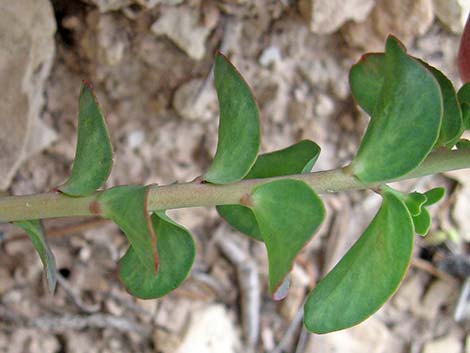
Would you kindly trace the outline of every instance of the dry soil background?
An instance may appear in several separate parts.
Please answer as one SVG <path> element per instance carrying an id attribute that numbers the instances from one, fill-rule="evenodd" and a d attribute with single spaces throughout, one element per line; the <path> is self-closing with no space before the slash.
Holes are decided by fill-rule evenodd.
<path id="1" fill-rule="evenodd" d="M 215 150 L 217 125 L 217 102 L 210 75 L 214 51 L 220 50 L 230 57 L 252 87 L 262 110 L 263 151 L 278 149 L 305 138 L 315 140 L 323 149 L 315 170 L 334 168 L 349 162 L 355 151 L 368 118 L 355 106 L 349 91 L 347 77 L 349 67 L 365 52 L 382 50 L 386 35 L 391 32 L 403 40 L 411 53 L 442 69 L 457 84 L 455 64 L 459 35 L 470 4 L 469 0 L 355 0 L 347 1 L 329 0 L 85 0 L 0 0 L 0 80 L 3 86 L 0 102 L 0 188 L 11 194 L 24 194 L 47 191 L 65 180 L 74 156 L 78 93 L 83 77 L 92 81 L 107 119 L 115 151 L 115 164 L 107 187 L 120 184 L 167 183 L 191 180 L 203 172 Z M 198 258 L 189 278 L 182 287 L 161 300 L 143 301 L 129 297 L 116 277 L 117 262 L 127 247 L 125 237 L 115 226 L 104 222 L 81 219 L 46 221 L 61 275 L 56 295 L 50 296 L 44 288 L 41 264 L 30 243 L 15 228 L 5 225 L 0 228 L 0 352 L 11 353 L 93 352 L 232 353 L 236 352 L 383 353 L 469 353 L 470 289 L 469 270 L 470 226 L 470 175 L 468 171 L 401 183 L 403 190 L 420 190 L 444 184 L 449 192 L 444 201 L 432 209 L 434 220 L 430 237 L 417 240 L 412 266 L 400 290 L 384 308 L 366 322 L 350 330 L 322 336 L 308 335 L 301 327 L 301 305 L 307 293 L 361 233 L 377 209 L 379 200 L 368 191 L 326 197 L 328 217 L 318 234 L 301 255 L 293 273 L 293 289 L 283 303 L 274 303 L 267 293 L 267 261 L 264 246 L 239 235 L 220 220 L 212 209 L 194 209 L 171 212 L 173 216 L 192 231 L 197 242 Z"/>

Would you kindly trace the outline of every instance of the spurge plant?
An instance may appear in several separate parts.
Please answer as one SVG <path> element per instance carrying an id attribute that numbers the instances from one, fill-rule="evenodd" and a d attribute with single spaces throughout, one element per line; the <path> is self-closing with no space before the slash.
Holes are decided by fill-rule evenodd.
<path id="1" fill-rule="evenodd" d="M 288 293 L 290 271 L 297 255 L 311 239 L 325 218 L 325 209 L 319 194 L 361 189 L 371 189 L 380 194 L 383 200 L 380 208 L 359 239 L 336 265 L 317 285 L 310 294 L 304 308 L 304 321 L 309 332 L 322 333 L 343 329 L 360 323 L 380 308 L 398 288 L 407 271 L 412 254 L 414 233 L 425 235 L 429 230 L 431 221 L 427 208 L 444 197 L 444 188 L 408 193 L 393 189 L 386 183 L 470 166 L 469 141 L 460 139 L 463 132 L 470 128 L 470 84 L 463 85 L 457 93 L 448 78 L 438 70 L 423 61 L 408 55 L 403 45 L 391 35 L 387 40 L 384 53 L 365 54 L 350 70 L 350 86 L 357 104 L 370 115 L 370 120 L 357 152 L 350 164 L 343 168 L 311 173 L 312 168 L 320 153 L 320 147 L 312 141 L 304 140 L 278 151 L 260 155 L 260 124 L 258 107 L 248 86 L 232 64 L 220 53 L 215 56 L 215 83 L 220 109 L 217 151 L 211 165 L 203 175 L 191 182 L 166 185 L 123 186 L 97 191 L 105 182 L 112 168 L 112 148 L 104 118 L 99 108 L 90 84 L 84 82 L 79 99 L 78 142 L 70 178 L 55 191 L 42 194 L 0 198 L 0 222 L 14 222 L 28 233 L 43 262 L 49 288 L 53 292 L 56 282 L 56 266 L 39 219 L 70 216 L 100 216 L 114 221 L 129 239 L 129 246 L 119 265 L 119 276 L 126 289 L 134 296 L 147 299 L 162 297 L 179 286 L 190 272 L 195 256 L 195 245 L 190 232 L 169 218 L 164 211 L 170 209 L 199 206 L 216 206 L 219 213 L 229 224 L 248 236 L 265 244 L 269 262 L 269 291 L 277 301 Z M 460 67 L 467 71 L 469 54 L 460 56 Z"/>

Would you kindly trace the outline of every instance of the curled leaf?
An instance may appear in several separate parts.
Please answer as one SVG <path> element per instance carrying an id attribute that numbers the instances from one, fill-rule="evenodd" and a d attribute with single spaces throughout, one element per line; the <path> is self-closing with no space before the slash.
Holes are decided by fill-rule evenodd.
<path id="1" fill-rule="evenodd" d="M 27 221 L 23 221 L 15 222 L 14 224 L 22 228 L 27 234 L 31 240 L 43 264 L 45 274 L 48 285 L 49 290 L 52 294 L 56 288 L 57 278 L 57 272 L 55 258 L 47 242 L 43 226 L 39 220 L 29 220 Z"/>
<path id="2" fill-rule="evenodd" d="M 251 196 L 251 203 L 250 207 L 256 218 L 263 239 L 267 248 L 269 264 L 269 284 L 270 292 L 275 295 L 276 299 L 281 299 L 279 288 L 285 295 L 287 291 L 281 286 L 284 282 L 286 276 L 290 271 L 297 255 L 306 244 L 313 236 L 325 217 L 325 211 L 322 201 L 310 187 L 302 181 L 288 179 L 284 179 L 263 184 L 255 188 Z"/>
<path id="3" fill-rule="evenodd" d="M 363 182 L 379 182 L 399 177 L 417 168 L 430 152 L 437 141 L 441 124 L 443 107 L 441 91 L 439 86 L 432 74 L 417 61 L 407 55 L 398 40 L 391 36 L 387 40 L 386 46 L 384 72 L 384 80 L 377 103 L 374 107 L 371 120 L 358 151 L 351 165 L 355 175 Z"/>
<path id="4" fill-rule="evenodd" d="M 310 172 L 320 153 L 320 147 L 312 141 L 304 140 L 293 145 L 283 149 L 261 155 L 257 158 L 256 162 L 244 179 L 266 178 L 271 177 Z M 240 205 L 224 205 L 222 206 L 217 206 L 217 211 L 231 226 L 245 234 L 259 241 L 263 241 L 260 231 L 253 212 L 247 207 Z"/>
<path id="5" fill-rule="evenodd" d="M 442 72 L 430 65 L 420 60 L 420 61 L 433 75 L 439 84 L 443 99 L 443 111 L 442 124 L 440 130 L 439 137 L 436 143 L 436 146 L 442 146 L 453 147 L 460 137 L 464 130 L 462 114 L 457 95 L 452 83 Z"/>
<path id="6" fill-rule="evenodd" d="M 85 82 L 82 87 L 79 100 L 79 110 L 78 137 L 75 158 L 73 163 L 71 175 L 66 183 L 58 188 L 62 193 L 72 196 L 84 196 L 92 193 L 102 186 L 106 181 L 112 169 L 113 157 L 112 147 L 106 123 L 90 84 Z"/>
<path id="7" fill-rule="evenodd" d="M 385 76 L 385 55 L 382 53 L 373 53 L 365 55 L 352 67 L 349 75 L 351 90 L 356 101 L 366 112 L 374 118 L 374 109 L 379 99 Z M 462 114 L 455 90 L 451 82 L 442 72 L 423 61 L 415 58 L 432 74 L 439 84 L 443 99 L 443 113 L 442 122 L 436 146 L 443 146 L 452 147 L 456 142 L 464 130 Z"/>
<path id="8" fill-rule="evenodd" d="M 156 273 L 159 267 L 159 258 L 157 250 L 157 240 L 147 207 L 148 186 L 119 186 L 107 190 L 99 196 L 98 201 L 103 217 L 113 220 L 125 234 L 130 241 L 133 251 L 147 270 Z"/>
<path id="9" fill-rule="evenodd" d="M 239 181 L 247 174 L 257 158 L 260 145 L 260 134 L 259 111 L 251 90 L 240 74 L 227 58 L 220 53 L 216 55 L 214 72 L 216 89 L 220 108 L 220 115 L 217 150 L 213 161 L 203 177 L 206 181 L 216 184 L 222 184 Z"/>
<path id="10" fill-rule="evenodd" d="M 413 226 L 411 217 L 404 203 L 395 194 L 388 192 L 384 192 L 382 206 L 371 223 L 359 239 L 339 262 L 317 285 L 309 296 L 304 308 L 304 322 L 307 329 L 312 332 L 321 334 L 348 328 L 361 322 L 378 310 L 392 295 L 398 288 L 408 268 L 412 253 L 413 243 Z"/>
<path id="11" fill-rule="evenodd" d="M 378 101 L 384 80 L 384 71 L 385 59 L 383 53 L 370 53 L 362 56 L 360 60 L 354 65 L 352 67 L 349 74 L 349 80 L 352 94 L 358 105 L 371 116 L 373 116 L 374 108 Z"/>
<path id="12" fill-rule="evenodd" d="M 133 246 L 131 245 L 124 256 L 121 260 L 120 265 L 119 276 L 129 292 L 133 295 L 145 299 L 158 298 L 167 294 L 178 287 L 185 279 L 190 271 L 195 259 L 195 245 L 191 234 L 181 226 L 174 222 L 163 213 L 156 213 L 151 216 L 151 220 L 154 233 L 158 236 L 157 248 L 159 253 L 160 265 L 157 274 L 143 265 Z"/>

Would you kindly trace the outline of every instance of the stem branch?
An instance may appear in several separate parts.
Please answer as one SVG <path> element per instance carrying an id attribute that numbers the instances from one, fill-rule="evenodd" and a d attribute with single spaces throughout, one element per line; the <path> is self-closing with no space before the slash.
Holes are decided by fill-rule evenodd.
<path id="1" fill-rule="evenodd" d="M 179 208 L 235 204 L 239 204 L 241 199 L 245 195 L 249 195 L 254 187 L 271 181 L 290 178 L 304 181 L 319 194 L 362 189 L 376 188 L 385 183 L 362 183 L 356 177 L 345 172 L 344 168 L 311 173 L 261 179 L 244 180 L 236 183 L 223 185 L 206 184 L 198 181 L 164 186 L 151 186 L 148 198 L 148 209 L 153 211 Z M 10 196 L 0 198 L 0 222 L 7 222 L 32 219 L 37 219 L 80 216 L 96 216 L 99 209 L 97 205 L 97 196 L 103 191 L 84 197 L 71 197 L 58 192 L 52 192 L 40 194 L 20 196 Z M 470 168 L 470 154 L 468 149 L 450 151 L 442 151 L 431 153 L 428 157 L 418 168 L 404 176 L 387 182 L 416 178 L 427 175 L 459 169 Z"/>

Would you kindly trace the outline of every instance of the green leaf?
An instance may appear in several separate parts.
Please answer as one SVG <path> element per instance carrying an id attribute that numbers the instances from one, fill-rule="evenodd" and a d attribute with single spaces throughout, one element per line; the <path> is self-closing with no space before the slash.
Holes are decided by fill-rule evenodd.
<path id="1" fill-rule="evenodd" d="M 259 241 L 263 241 L 263 240 L 258 224 L 254 215 L 250 208 L 246 207 L 242 205 L 220 205 L 215 207 L 216 208 L 220 216 L 224 218 L 231 226 L 244 234 L 254 239 Z"/>
<path id="2" fill-rule="evenodd" d="M 421 60 L 420 61 L 424 67 L 430 71 L 439 83 L 443 99 L 443 114 L 439 137 L 436 143 L 436 146 L 445 146 L 452 147 L 456 142 L 464 130 L 463 129 L 463 125 L 462 114 L 456 92 L 451 82 L 442 72 Z"/>
<path id="3" fill-rule="evenodd" d="M 151 224 L 150 215 L 147 209 L 147 202 L 148 186 L 119 186 L 107 190 L 100 195 L 98 199 L 98 206 L 101 210 L 103 217 L 113 220 L 125 234 L 131 243 L 133 250 L 147 270 L 156 273 L 159 266 L 159 256 L 157 250 L 157 237 Z"/>
<path id="4" fill-rule="evenodd" d="M 380 96 L 385 74 L 385 57 L 383 53 L 371 53 L 363 56 L 351 69 L 349 77 L 351 89 L 354 97 L 357 102 L 369 115 L 373 116 L 373 110 Z M 443 98 L 443 114 L 442 123 L 438 140 L 436 145 L 452 147 L 463 131 L 463 125 L 462 114 L 456 92 L 450 80 L 439 70 L 420 59 L 416 59 L 432 74 L 439 84 Z"/>
<path id="5" fill-rule="evenodd" d="M 470 130 L 470 104 L 464 103 L 461 105 L 462 112 L 464 131 L 466 130 Z"/>
<path id="6" fill-rule="evenodd" d="M 245 178 L 246 179 L 265 178 L 310 172 L 320 153 L 320 148 L 315 142 L 308 140 L 302 140 L 302 141 L 283 149 L 268 153 L 259 156 L 255 163 Z"/>
<path id="7" fill-rule="evenodd" d="M 78 137 L 75 158 L 73 164 L 71 175 L 67 182 L 58 188 L 62 192 L 71 196 L 84 196 L 92 193 L 103 185 L 106 181 L 112 169 L 113 157 L 112 146 L 104 117 L 99 107 L 95 96 L 89 83 L 84 82 L 79 99 L 79 112 Z"/>
<path id="8" fill-rule="evenodd" d="M 470 128 L 470 82 L 467 82 L 460 88 L 457 94 L 458 96 L 459 101 L 461 105 L 463 120 L 464 129 L 462 130 L 469 130 Z"/>
<path id="9" fill-rule="evenodd" d="M 217 150 L 213 161 L 203 178 L 210 183 L 223 184 L 239 181 L 246 175 L 256 160 L 260 145 L 260 134 L 259 111 L 251 90 L 237 70 L 221 53 L 216 55 L 214 72 L 216 89 L 220 108 L 220 117 Z"/>
<path id="10" fill-rule="evenodd" d="M 399 286 L 408 268 L 412 253 L 413 243 L 413 227 L 411 217 L 405 204 L 396 196 L 392 193 L 384 192 L 382 206 L 371 223 L 359 239 L 339 262 L 318 284 L 309 296 L 305 305 L 304 323 L 308 330 L 315 333 L 326 333 L 347 328 L 360 323 L 379 309 L 393 294 Z"/>
<path id="11" fill-rule="evenodd" d="M 325 216 L 325 211 L 322 201 L 310 187 L 302 181 L 287 179 L 270 182 L 259 186 L 254 189 L 251 196 L 251 203 L 250 207 L 254 213 L 267 248 L 269 264 L 269 288 L 275 299 L 281 299 L 278 290 L 283 283 L 286 276 L 291 270 L 296 256 L 311 238 L 322 222 Z"/>
<path id="12" fill-rule="evenodd" d="M 370 53 L 362 56 L 360 60 L 354 65 L 352 67 L 349 74 L 350 85 L 353 96 L 358 104 L 372 117 L 375 106 L 378 101 L 384 80 L 384 55 L 381 53 Z"/>
<path id="13" fill-rule="evenodd" d="M 469 149 L 470 147 L 470 140 L 466 139 L 460 139 L 457 143 L 456 145 L 457 149 Z"/>
<path id="14" fill-rule="evenodd" d="M 39 220 L 29 220 L 27 221 L 22 221 L 14 222 L 14 224 L 20 227 L 27 233 L 39 255 L 44 268 L 46 278 L 50 292 L 53 293 L 55 289 L 57 281 L 57 272 L 55 259 L 53 254 L 47 242 L 43 226 Z"/>
<path id="15" fill-rule="evenodd" d="M 154 214 L 151 217 L 152 225 L 155 233 L 158 237 L 157 245 L 160 261 L 159 271 L 156 273 L 144 266 L 137 255 L 132 245 L 129 248 L 124 256 L 121 260 L 119 274 L 122 281 L 130 293 L 137 297 L 145 299 L 158 298 L 167 294 L 178 287 L 186 278 L 194 262 L 195 256 L 195 245 L 191 234 L 184 228 L 171 220 L 163 212 Z"/>
<path id="16" fill-rule="evenodd" d="M 470 104 L 470 82 L 467 82 L 459 89 L 457 93 L 460 104 L 467 103 L 465 104 Z"/>
<path id="17" fill-rule="evenodd" d="M 424 207 L 418 215 L 413 215 L 412 218 L 415 232 L 423 236 L 426 235 L 430 228 L 431 224 L 431 218 L 429 213 L 427 209 L 425 208 Z"/>
<path id="18" fill-rule="evenodd" d="M 259 156 L 254 165 L 245 178 L 246 179 L 265 178 L 310 172 L 320 153 L 320 147 L 314 142 L 308 140 L 304 140 L 286 148 Z M 260 231 L 253 212 L 247 207 L 240 205 L 225 205 L 216 207 L 218 212 L 231 226 L 245 234 L 259 241 L 263 241 Z"/>
<path id="19" fill-rule="evenodd" d="M 439 134 L 443 107 L 441 91 L 434 76 L 417 61 L 405 54 L 399 42 L 391 36 L 387 39 L 384 70 L 384 82 L 377 102 L 373 110 L 372 117 L 357 154 L 352 163 L 352 169 L 362 182 L 378 182 L 399 177 L 415 169 L 426 157 L 434 146 Z"/>
<path id="20" fill-rule="evenodd" d="M 425 192 L 424 195 L 426 197 L 426 201 L 424 205 L 425 206 L 429 206 L 434 204 L 440 201 L 445 195 L 445 188 L 441 187 L 436 187 Z"/>
<path id="21" fill-rule="evenodd" d="M 412 216 L 418 215 L 421 213 L 422 207 L 426 204 L 427 200 L 427 198 L 424 194 L 417 192 L 412 192 L 404 197 L 404 200 L 405 204 L 410 212 Z"/>

